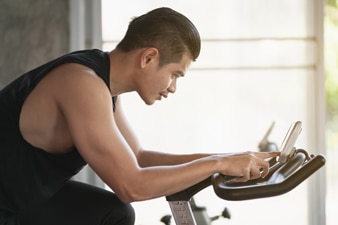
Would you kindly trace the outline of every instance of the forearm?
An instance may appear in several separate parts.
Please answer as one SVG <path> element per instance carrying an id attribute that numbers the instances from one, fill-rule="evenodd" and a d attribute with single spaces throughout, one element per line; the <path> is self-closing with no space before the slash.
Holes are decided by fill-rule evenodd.
<path id="1" fill-rule="evenodd" d="M 141 168 L 142 167 L 161 166 L 170 165 L 174 165 L 183 164 L 198 159 L 210 156 L 212 154 L 172 154 L 160 152 L 144 150 L 139 154 L 138 158 L 138 162 Z"/>
<path id="2" fill-rule="evenodd" d="M 185 189 L 201 181 L 220 170 L 220 158 L 211 156 L 201 158 L 185 163 L 177 165 L 155 166 L 140 168 L 136 175 L 134 177 L 132 181 L 135 185 L 127 185 L 129 190 L 123 189 L 128 192 L 122 196 L 127 197 L 124 201 L 137 201 L 155 198 L 172 194 Z"/>
<path id="3" fill-rule="evenodd" d="M 109 155 L 99 155 L 97 164 L 92 164 L 93 168 L 108 185 L 119 197 L 123 202 L 128 202 L 144 200 L 169 195 L 185 189 L 205 179 L 215 173 L 221 173 L 225 175 L 240 177 L 242 182 L 249 179 L 253 179 L 264 176 L 268 173 L 268 162 L 263 159 L 278 155 L 275 153 L 252 153 L 217 155 L 198 154 L 186 155 L 175 155 L 151 152 L 147 152 L 142 157 L 148 156 L 147 160 L 143 161 L 141 166 L 136 162 L 137 158 L 121 156 L 110 157 Z M 189 161 L 185 163 L 179 163 L 183 161 Z M 154 165 L 156 164 L 165 164 L 163 165 Z"/>
<path id="4" fill-rule="evenodd" d="M 136 188 L 136 192 L 132 191 L 128 193 L 138 193 L 130 199 L 135 201 L 169 195 L 185 189 L 205 179 L 215 173 L 221 173 L 230 176 L 238 177 L 237 182 L 244 182 L 248 180 L 266 176 L 269 171 L 269 162 L 264 160 L 278 156 L 280 152 L 257 153 L 247 152 L 245 153 L 232 154 L 210 155 L 199 154 L 189 155 L 169 155 L 168 158 L 171 158 L 172 162 L 177 162 L 180 160 L 187 160 L 189 162 L 175 165 L 159 166 L 153 166 L 142 168 L 140 168 L 138 176 L 132 176 L 139 178 L 134 182 L 139 182 L 142 184 Z M 149 152 L 146 154 L 152 154 L 153 159 L 160 156 L 166 156 L 166 154 L 158 154 L 153 152 Z M 168 159 L 166 163 L 171 162 Z"/>

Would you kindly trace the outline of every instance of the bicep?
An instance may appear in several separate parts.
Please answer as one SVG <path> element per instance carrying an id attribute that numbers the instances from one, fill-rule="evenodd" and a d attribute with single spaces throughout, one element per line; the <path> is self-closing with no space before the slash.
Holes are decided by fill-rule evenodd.
<path id="1" fill-rule="evenodd" d="M 114 191 L 120 190 L 118 181 L 134 172 L 137 172 L 138 166 L 134 155 L 126 141 L 125 141 L 116 124 L 113 115 L 111 96 L 104 83 L 101 82 L 97 76 L 90 78 L 85 78 L 75 81 L 71 79 L 64 82 L 62 91 L 57 96 L 57 101 L 60 109 L 65 119 L 74 144 L 82 156 L 94 170 Z"/>

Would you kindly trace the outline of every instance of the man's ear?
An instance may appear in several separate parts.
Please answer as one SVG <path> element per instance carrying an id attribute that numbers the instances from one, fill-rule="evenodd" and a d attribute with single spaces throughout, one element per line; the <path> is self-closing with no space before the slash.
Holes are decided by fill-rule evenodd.
<path id="1" fill-rule="evenodd" d="M 149 48 L 145 49 L 141 55 L 141 68 L 144 68 L 151 63 L 159 56 L 159 52 L 158 49 L 154 48 Z"/>

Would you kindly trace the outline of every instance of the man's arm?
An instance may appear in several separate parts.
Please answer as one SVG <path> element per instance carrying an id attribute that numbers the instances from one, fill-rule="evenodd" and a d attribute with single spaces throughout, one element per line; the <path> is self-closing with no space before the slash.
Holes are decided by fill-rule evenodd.
<path id="1" fill-rule="evenodd" d="M 174 193 L 202 180 L 217 171 L 216 166 L 219 159 L 216 158 L 193 163 L 181 164 L 177 166 L 160 166 L 143 168 L 139 166 L 136 156 L 129 144 L 124 137 L 116 123 L 112 109 L 112 97 L 104 81 L 90 70 L 81 66 L 76 65 L 74 69 L 63 70 L 55 84 L 55 90 L 53 94 L 58 106 L 66 121 L 74 144 L 84 159 L 113 191 L 118 195 L 121 200 L 126 202 L 149 199 Z"/>
<path id="2" fill-rule="evenodd" d="M 271 152 L 258 157 L 252 154 L 248 154 L 241 156 L 228 157 L 216 155 L 206 157 L 198 159 L 185 163 L 172 166 L 160 166 L 140 167 L 134 152 L 130 146 L 138 146 L 138 144 L 130 143 L 125 139 L 126 131 L 122 128 L 118 126 L 113 115 L 112 106 L 112 97 L 105 84 L 102 80 L 89 69 L 84 69 L 80 66 L 76 66 L 76 69 L 71 69 L 66 71 L 62 71 L 55 86 L 54 97 L 60 111 L 64 116 L 74 144 L 82 156 L 94 170 L 103 180 L 118 196 L 122 201 L 127 202 L 150 199 L 175 193 L 201 181 L 216 172 L 234 176 L 242 176 L 244 181 L 260 175 L 260 169 L 264 170 L 264 175 L 266 175 L 268 168 L 268 163 L 262 159 L 276 155 Z M 151 162 L 156 156 L 153 154 Z"/>

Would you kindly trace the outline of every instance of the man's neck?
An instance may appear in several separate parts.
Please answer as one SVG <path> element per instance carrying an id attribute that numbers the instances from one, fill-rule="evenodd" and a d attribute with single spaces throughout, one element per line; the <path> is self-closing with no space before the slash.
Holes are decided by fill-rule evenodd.
<path id="1" fill-rule="evenodd" d="M 126 53 L 115 49 L 109 53 L 110 61 L 110 88 L 112 96 L 113 96 L 128 92 L 135 91 L 135 87 L 133 77 L 135 65 L 135 55 L 131 53 Z"/>

